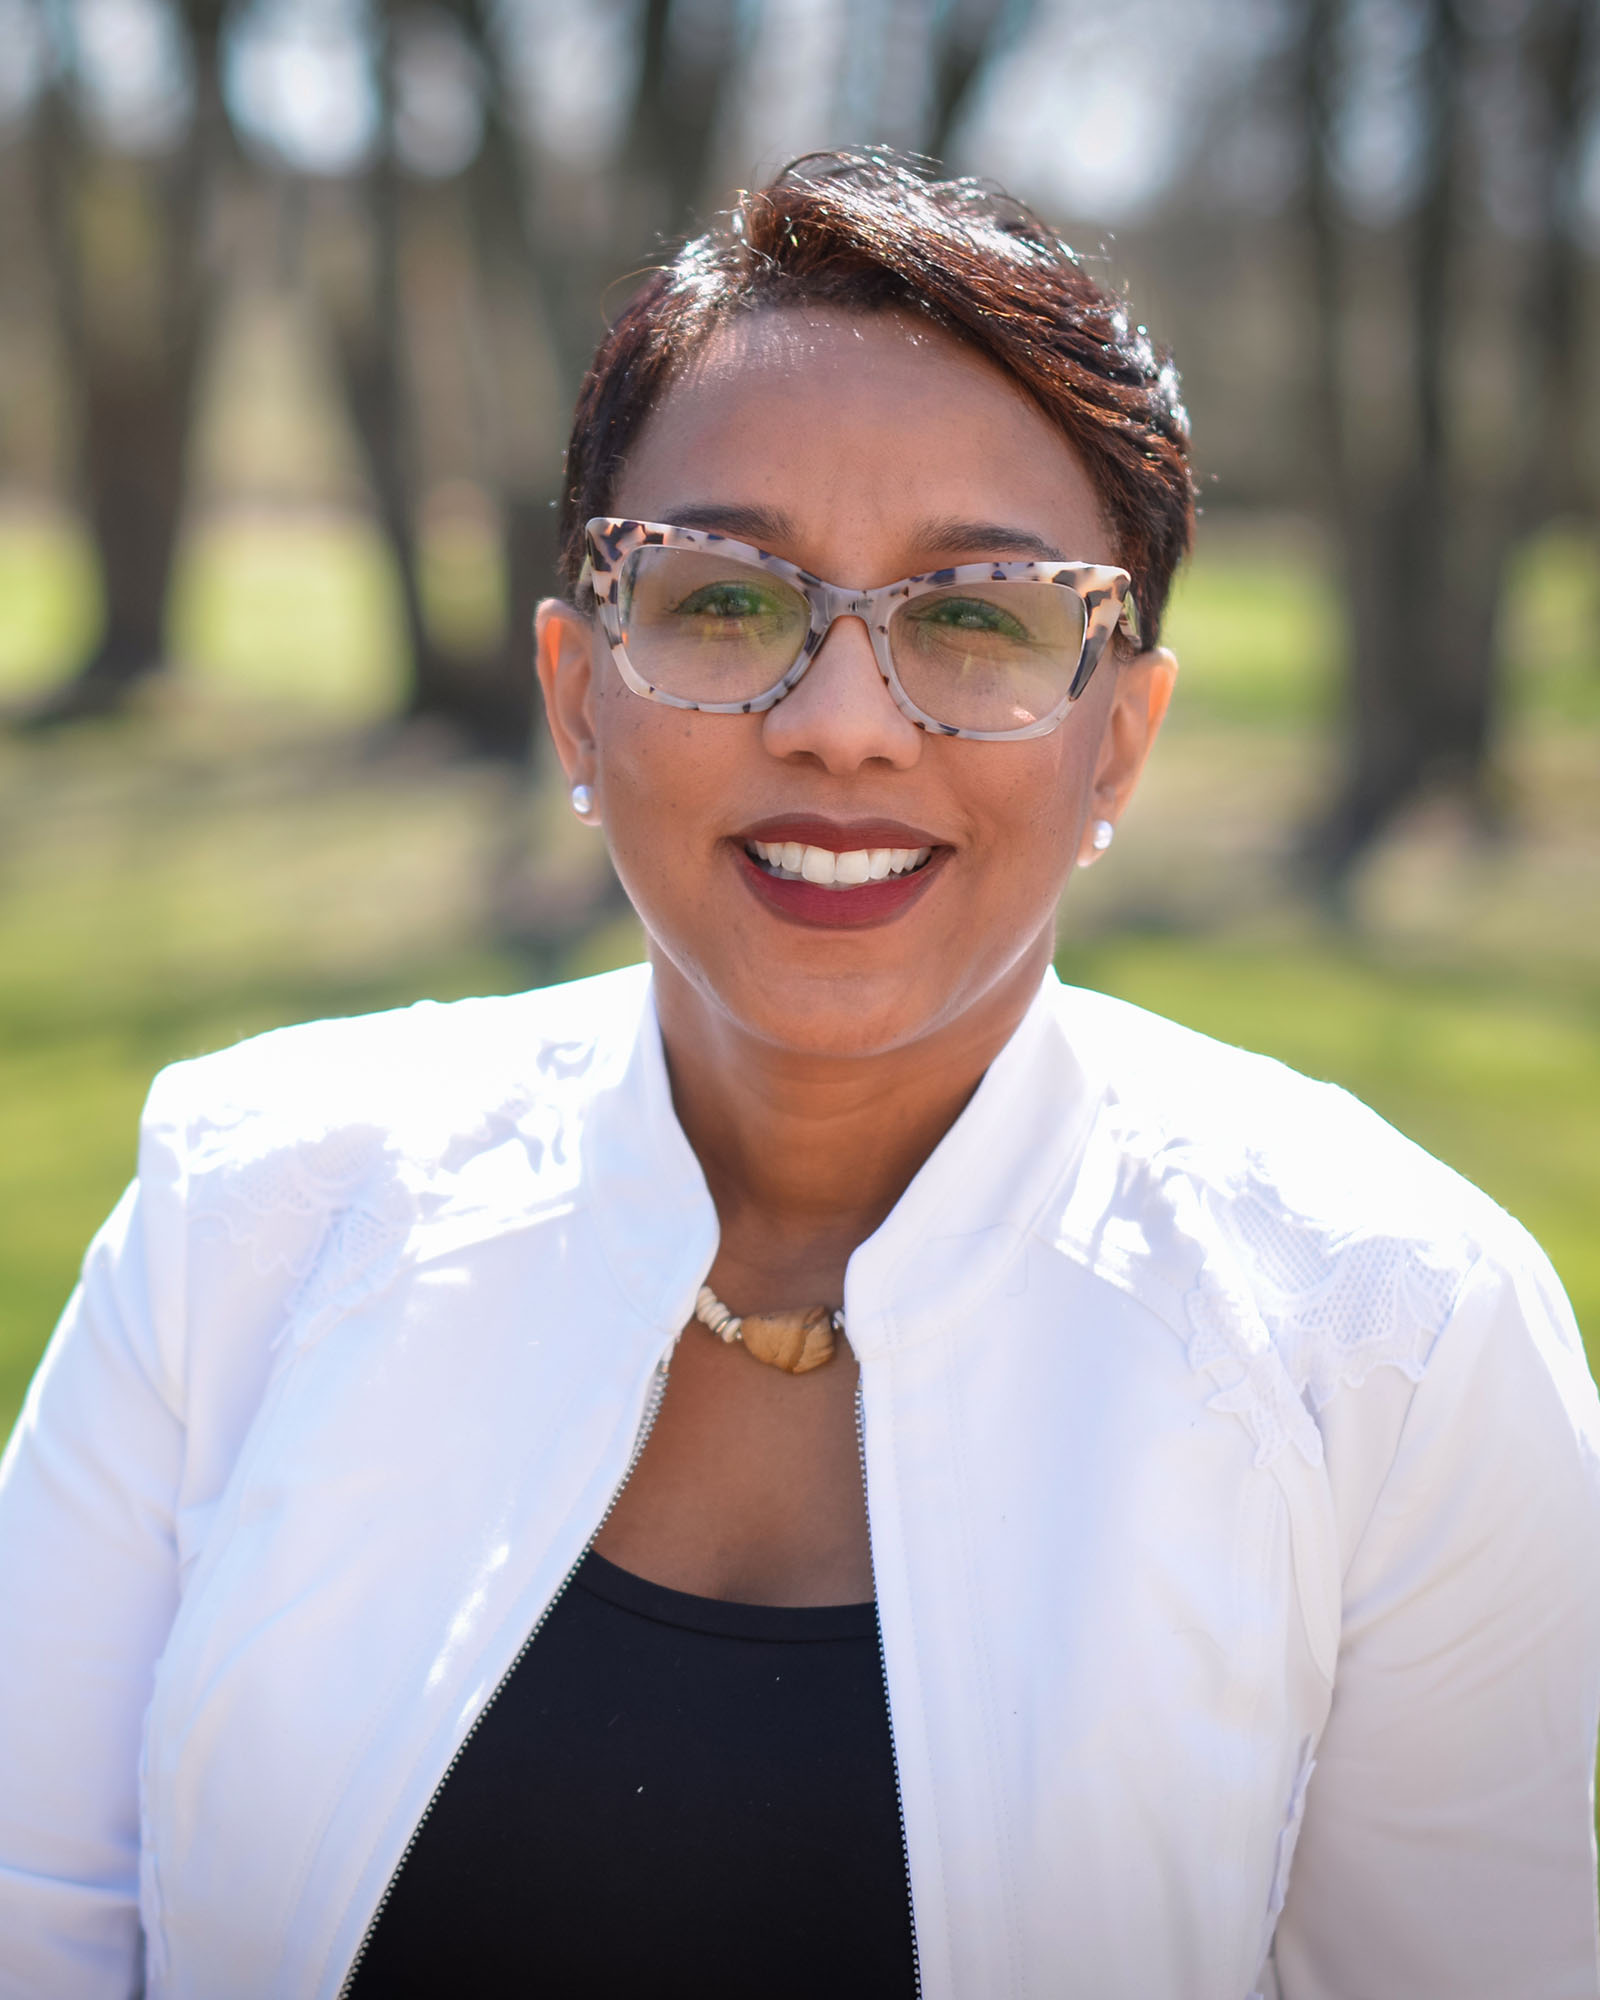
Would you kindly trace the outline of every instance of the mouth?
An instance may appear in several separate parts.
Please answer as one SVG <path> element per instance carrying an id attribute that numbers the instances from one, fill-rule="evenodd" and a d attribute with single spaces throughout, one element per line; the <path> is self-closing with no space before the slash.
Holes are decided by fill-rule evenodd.
<path id="1" fill-rule="evenodd" d="M 887 822 L 841 826 L 819 821 L 770 822 L 749 832 L 736 845 L 741 874 L 765 904 L 778 915 L 807 926 L 833 929 L 871 926 L 892 920 L 923 894 L 954 851 L 913 828 Z"/>
<path id="2" fill-rule="evenodd" d="M 858 889 L 873 883 L 918 872 L 927 865 L 934 852 L 933 846 L 858 848 L 839 851 L 795 841 L 777 842 L 749 841 L 744 851 L 757 865 L 778 880 L 809 882 L 816 886 L 841 892 Z"/>

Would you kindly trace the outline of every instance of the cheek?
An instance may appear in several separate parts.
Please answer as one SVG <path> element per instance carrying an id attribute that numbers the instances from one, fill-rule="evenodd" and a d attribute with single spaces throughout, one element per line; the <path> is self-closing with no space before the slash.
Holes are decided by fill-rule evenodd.
<path id="1" fill-rule="evenodd" d="M 1051 870 L 1059 865 L 1061 855 L 1074 847 L 1091 782 L 1094 760 L 1090 731 L 1075 732 L 1072 725 L 1080 718 L 1071 716 L 1066 725 L 1042 739 L 1011 745 L 969 745 L 983 760 L 974 759 L 969 792 L 975 803 L 982 797 L 982 813 L 999 843 L 1014 854 L 1024 842 L 1038 869 Z"/>
<path id="2" fill-rule="evenodd" d="M 624 881 L 662 877 L 680 860 L 699 856 L 712 831 L 716 802 L 728 795 L 740 731 L 731 718 L 708 718 L 644 701 L 619 685 L 602 690 L 595 707 L 597 764 L 607 836 Z"/>
<path id="3" fill-rule="evenodd" d="M 691 714 L 639 699 L 611 675 L 600 690 L 594 709 L 597 763 L 609 808 L 621 814 L 665 802 L 681 782 L 690 760 L 687 742 L 694 719 Z"/>

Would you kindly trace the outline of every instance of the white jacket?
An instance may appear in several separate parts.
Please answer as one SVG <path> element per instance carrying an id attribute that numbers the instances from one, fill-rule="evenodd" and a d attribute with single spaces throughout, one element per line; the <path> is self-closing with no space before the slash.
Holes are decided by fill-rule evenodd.
<path id="1" fill-rule="evenodd" d="M 1542 1254 L 1505 1214 L 1341 1093 L 1051 978 L 952 1131 L 848 1270 L 844 1306 L 861 1373 L 871 1536 L 924 1996 L 1103 2000 L 1575 2000 L 1598 1992 L 1591 1780 L 1600 1679 L 1600 1422 L 1570 1311 Z M 716 1247 L 716 1215 L 673 1112 L 644 970 L 548 991 L 286 1030 L 163 1074 L 151 1094 L 137 1182 L 96 1241 L 0 1473 L 0 1993 L 14 2000 L 126 2000 L 144 1977 L 151 2000 L 336 1996 L 412 1831 L 463 1738 L 603 1519 Z"/>

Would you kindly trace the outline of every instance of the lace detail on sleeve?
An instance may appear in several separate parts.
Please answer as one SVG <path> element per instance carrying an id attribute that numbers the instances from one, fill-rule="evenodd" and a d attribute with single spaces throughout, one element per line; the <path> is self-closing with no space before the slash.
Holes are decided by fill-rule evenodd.
<path id="1" fill-rule="evenodd" d="M 192 1217 L 220 1224 L 231 1243 L 247 1251 L 253 1273 L 264 1279 L 281 1272 L 288 1280 L 279 1340 L 308 1338 L 328 1314 L 346 1310 L 384 1281 L 394 1267 L 415 1213 L 415 1202 L 384 1133 L 371 1126 L 348 1127 L 286 1143 L 267 1118 L 246 1116 L 233 1124 L 212 1124 L 197 1145 L 193 1160 Z"/>
<path id="2" fill-rule="evenodd" d="M 1436 1339 L 1448 1318 L 1469 1256 L 1454 1244 L 1441 1254 L 1428 1244 L 1390 1236 L 1364 1236 L 1343 1243 L 1322 1241 L 1294 1230 L 1256 1198 L 1234 1204 L 1230 1230 L 1244 1246 L 1257 1277 L 1260 1306 L 1291 1376 L 1320 1411 L 1341 1387 L 1359 1388 L 1376 1367 L 1394 1367 L 1414 1382 L 1420 1379 Z"/>
<path id="3" fill-rule="evenodd" d="M 267 1041 L 229 1052 L 190 1135 L 189 1216 L 223 1232 L 249 1276 L 281 1291 L 281 1318 L 274 1345 L 304 1343 L 390 1281 L 418 1227 L 459 1202 L 470 1211 L 502 1199 L 520 1214 L 578 1171 L 574 1099 L 581 1105 L 596 1058 L 596 1041 L 563 1035 L 507 1048 L 504 1024 L 474 1043 L 455 1033 L 437 1047 L 420 1040 L 418 1024 L 381 1016 L 371 1023 L 323 1024 L 286 1032 L 296 1040 L 288 1050 Z M 491 1195 L 473 1181 L 480 1161 L 503 1146 L 514 1150 L 524 1171 Z"/>
<path id="4" fill-rule="evenodd" d="M 297 1280 L 305 1278 L 321 1242 L 321 1226 L 308 1230 L 295 1224 L 321 1225 L 369 1177 L 383 1146 L 372 1130 L 339 1130 L 296 1144 L 266 1129 L 265 1119 L 242 1119 L 234 1124 L 213 1123 L 197 1144 L 192 1159 L 191 1217 L 220 1223 L 233 1244 L 250 1249 L 253 1270 L 262 1277 L 282 1268 Z"/>
<path id="5" fill-rule="evenodd" d="M 1210 1375 L 1217 1386 L 1208 1407 L 1239 1416 L 1253 1435 L 1256 1466 L 1266 1468 L 1291 1443 L 1311 1465 L 1321 1465 L 1323 1455 L 1321 1436 L 1250 1295 L 1214 1262 L 1208 1262 L 1185 1300 L 1190 1328 L 1188 1355 L 1193 1369 Z"/>
<path id="6" fill-rule="evenodd" d="M 570 1200 L 580 1175 L 582 1126 L 595 1092 L 629 1061 L 648 984 L 644 970 L 546 994 L 477 1000 L 286 1028 L 207 1057 L 191 1067 L 171 1112 L 185 1124 L 186 1216 L 210 1265 L 206 1282 L 252 1292 L 256 1315 L 274 1346 L 304 1343 L 393 1281 L 407 1256 L 519 1225 L 544 1202 Z"/>
<path id="7" fill-rule="evenodd" d="M 315 1336 L 330 1319 L 337 1317 L 383 1287 L 399 1265 L 415 1208 L 409 1192 L 400 1182 L 387 1176 L 376 1189 L 334 1212 L 320 1252 L 291 1299 L 281 1338 L 301 1344 Z"/>
<path id="8" fill-rule="evenodd" d="M 1256 1464 L 1266 1466 L 1290 1442 L 1313 1465 L 1322 1463 L 1321 1438 L 1314 1417 L 1341 1388 L 1359 1388 L 1377 1367 L 1392 1367 L 1418 1382 L 1449 1314 L 1471 1254 L 1458 1228 L 1387 1234 L 1369 1223 L 1338 1227 L 1290 1207 L 1279 1189 L 1253 1173 L 1240 1186 L 1190 1185 L 1195 1229 L 1205 1260 L 1185 1303 L 1191 1331 L 1189 1359 L 1219 1383 L 1211 1407 L 1240 1414 L 1256 1438 Z"/>

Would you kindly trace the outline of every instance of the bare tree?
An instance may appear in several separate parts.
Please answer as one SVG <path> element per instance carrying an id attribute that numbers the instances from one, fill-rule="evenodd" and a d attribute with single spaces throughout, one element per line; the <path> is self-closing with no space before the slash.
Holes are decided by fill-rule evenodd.
<path id="1" fill-rule="evenodd" d="M 646 268 L 704 220 L 706 209 L 728 193 L 712 184 L 716 140 L 745 81 L 740 56 L 752 24 L 735 0 L 645 0 L 640 12 L 636 90 L 602 190 L 575 184 L 572 169 L 551 158 L 507 87 L 496 9 L 487 0 L 455 0 L 456 16 L 474 37 L 490 85 L 485 145 L 469 177 L 485 309 L 542 334 L 558 412 L 565 413 L 605 321 L 607 302 L 625 294 L 628 272 Z M 527 647 L 533 607 L 553 577 L 561 463 L 547 436 L 543 454 L 512 453 L 501 469 L 509 614 L 502 684 L 514 700 L 531 700 Z M 1027 9 L 1001 0 L 959 0 L 918 25 L 932 40 L 934 87 L 918 139 L 941 152 L 976 82 L 1002 42 L 1022 24 Z M 515 411 L 516 383 L 495 384 L 501 409 Z M 490 349 L 503 357 L 515 343 L 502 335 Z"/>
<path id="2" fill-rule="evenodd" d="M 525 756 L 533 708 L 528 641 L 533 605 L 552 577 L 561 420 L 623 274 L 656 260 L 724 193 L 711 185 L 717 140 L 734 122 L 756 11 L 733 0 L 642 0 L 621 76 L 633 78 L 611 145 L 579 164 L 554 147 L 516 91 L 507 33 L 519 10 L 493 0 L 369 0 L 378 107 L 376 139 L 351 188 L 362 219 L 365 255 L 334 284 L 314 277 L 346 410 L 365 463 L 377 520 L 394 562 L 410 659 L 409 713 L 448 719 L 476 749 Z M 84 123 L 71 44 L 35 121 L 61 338 L 76 402 L 84 504 L 104 580 L 105 628 L 92 657 L 30 717 L 50 723 L 110 707 L 164 662 L 164 624 L 198 382 L 227 276 L 215 242 L 228 188 L 262 175 L 259 155 L 235 143 L 219 75 L 227 0 L 183 0 L 175 6 L 193 102 L 181 132 L 163 153 L 139 161 L 114 152 Z M 461 318 L 470 321 L 487 416 L 484 479 L 496 494 L 503 523 L 507 618 L 498 644 L 463 648 L 432 631 L 423 579 L 423 474 L 418 438 L 431 385 L 408 334 L 407 268 L 417 237 L 448 199 L 466 243 Z M 931 85 L 914 139 L 941 148 L 985 63 L 1021 10 L 1000 0 L 843 0 L 852 29 L 870 17 L 925 37 Z M 478 143 L 453 169 L 447 193 L 409 169 L 396 131 L 403 58 L 444 26 L 458 39 L 481 99 Z M 312 273 L 318 268 L 315 221 L 298 237 Z"/>
<path id="3" fill-rule="evenodd" d="M 193 105 L 177 145 L 147 160 L 115 155 L 89 131 L 74 92 L 70 47 L 39 109 L 33 136 L 59 334 L 77 406 L 81 492 L 101 571 L 105 616 L 99 643 L 74 678 L 33 712 L 32 722 L 49 723 L 115 706 L 129 686 L 161 666 L 167 586 L 182 512 L 188 441 L 198 377 L 216 296 L 208 230 L 208 193 L 231 148 L 217 84 L 218 0 L 193 0 L 190 10 Z"/>
<path id="4" fill-rule="evenodd" d="M 1582 294 L 1576 203 L 1583 79 L 1593 58 L 1594 12 L 1586 0 L 1533 0 L 1522 10 L 1470 7 L 1462 0 L 1418 0 L 1418 51 L 1412 97 L 1419 165 L 1410 209 L 1385 231 L 1353 220 L 1340 193 L 1337 156 L 1353 10 L 1350 0 L 1306 0 L 1300 83 L 1308 145 L 1304 207 L 1316 326 L 1315 395 L 1329 509 L 1341 551 L 1349 629 L 1345 771 L 1337 794 L 1307 844 L 1321 880 L 1335 887 L 1390 820 L 1425 788 L 1452 787 L 1491 825 L 1495 815 L 1492 752 L 1499 697 L 1499 633 L 1510 560 L 1522 539 L 1560 510 L 1577 504 L 1584 476 L 1575 452 L 1581 396 Z M 1516 229 L 1496 221 L 1485 200 L 1485 178 L 1498 170 L 1521 179 L 1526 209 Z M 1483 113 L 1495 85 L 1524 115 L 1497 128 Z M 1370 363 L 1377 344 L 1406 358 L 1390 371 L 1387 397 Z"/>

